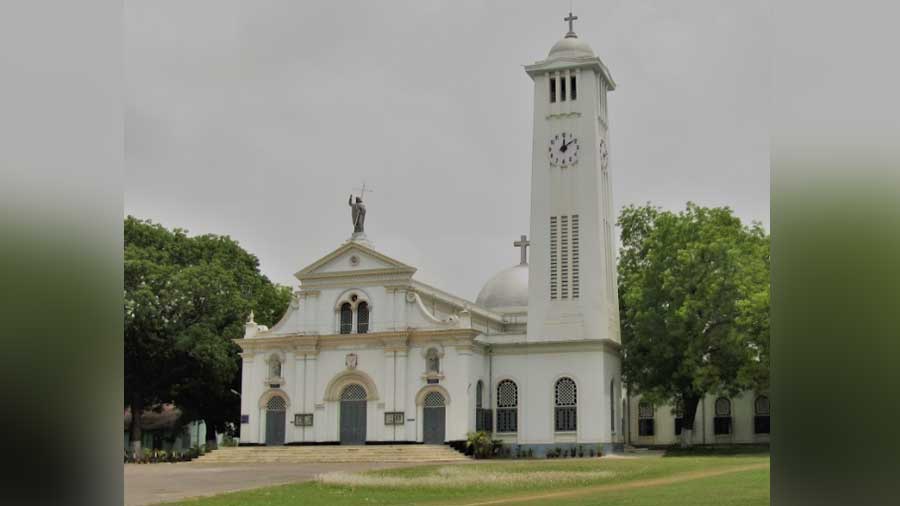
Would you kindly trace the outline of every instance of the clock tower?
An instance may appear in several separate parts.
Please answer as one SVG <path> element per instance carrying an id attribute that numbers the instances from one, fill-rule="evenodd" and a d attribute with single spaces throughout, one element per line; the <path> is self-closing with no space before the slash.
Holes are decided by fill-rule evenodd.
<path id="1" fill-rule="evenodd" d="M 587 43 L 575 35 L 573 23 L 578 18 L 569 13 L 567 35 L 553 46 L 547 58 L 524 68 L 534 83 L 533 155 L 532 163 L 530 228 L 532 245 L 529 278 L 527 341 L 609 340 L 620 343 L 614 243 L 614 222 L 608 160 L 609 130 L 606 95 L 616 87 L 609 71 Z"/>

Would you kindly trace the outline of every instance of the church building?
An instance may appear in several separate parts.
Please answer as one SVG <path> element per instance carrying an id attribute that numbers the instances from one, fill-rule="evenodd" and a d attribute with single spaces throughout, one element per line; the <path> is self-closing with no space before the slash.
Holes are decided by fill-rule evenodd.
<path id="1" fill-rule="evenodd" d="M 620 364 L 621 360 L 609 158 L 607 96 L 616 86 L 606 66 L 574 31 L 570 13 L 568 33 L 552 47 L 547 57 L 524 68 L 534 85 L 530 233 L 514 243 L 521 250 L 519 263 L 489 279 L 474 302 L 416 280 L 416 268 L 381 253 L 366 236 L 363 195 L 350 199 L 353 235 L 331 252 L 295 273 L 299 286 L 284 317 L 270 329 L 248 320 L 244 337 L 235 341 L 242 347 L 243 364 L 240 439 L 242 444 L 278 445 L 287 444 L 442 443 L 465 440 L 468 432 L 484 430 L 510 445 L 541 456 L 551 449 L 578 446 L 620 452 L 625 442 Z"/>

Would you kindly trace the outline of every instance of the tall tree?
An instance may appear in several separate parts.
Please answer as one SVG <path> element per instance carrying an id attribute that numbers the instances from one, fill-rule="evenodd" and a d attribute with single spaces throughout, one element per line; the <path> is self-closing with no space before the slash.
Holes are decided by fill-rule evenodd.
<path id="1" fill-rule="evenodd" d="M 125 221 L 125 403 L 132 411 L 130 434 L 132 450 L 140 454 L 140 418 L 144 409 L 173 401 L 188 419 L 206 419 L 208 438 L 231 422 L 236 423 L 239 412 L 239 399 L 229 391 L 238 384 L 239 364 L 238 347 L 230 340 L 241 336 L 246 315 L 254 309 L 260 323 L 271 324 L 286 310 L 291 289 L 273 284 L 259 271 L 257 258 L 245 251 L 229 237 L 212 235 L 189 237 L 183 229 L 168 230 L 160 225 L 128 216 Z"/>
<path id="2" fill-rule="evenodd" d="M 769 238 L 760 225 L 744 226 L 729 208 L 704 208 L 688 202 L 687 209 L 679 213 L 665 211 L 650 205 L 625 207 L 619 218 L 622 243 L 619 264 L 619 291 L 623 349 L 623 375 L 630 389 L 653 402 L 680 405 L 683 410 L 682 446 L 690 446 L 697 405 L 706 393 L 720 392 L 731 396 L 747 389 L 768 389 L 769 347 Z"/>

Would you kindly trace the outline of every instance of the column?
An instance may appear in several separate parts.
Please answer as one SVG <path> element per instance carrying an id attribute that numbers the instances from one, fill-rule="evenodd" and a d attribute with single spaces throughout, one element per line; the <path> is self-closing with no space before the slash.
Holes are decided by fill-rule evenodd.
<path id="1" fill-rule="evenodd" d="M 257 442 L 254 436 L 255 433 L 254 428 L 257 422 L 256 417 L 254 390 L 252 387 L 254 371 L 253 363 L 254 355 L 251 351 L 241 353 L 243 365 L 241 383 L 241 415 L 250 415 L 249 423 L 241 423 L 239 429 L 240 442 Z"/>

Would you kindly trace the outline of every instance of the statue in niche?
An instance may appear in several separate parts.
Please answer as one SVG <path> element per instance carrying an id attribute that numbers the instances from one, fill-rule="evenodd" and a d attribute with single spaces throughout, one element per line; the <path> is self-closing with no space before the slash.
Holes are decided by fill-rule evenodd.
<path id="1" fill-rule="evenodd" d="M 438 353 L 436 349 L 432 348 L 427 352 L 426 361 L 426 371 L 429 373 L 440 373 L 440 358 Z"/>

